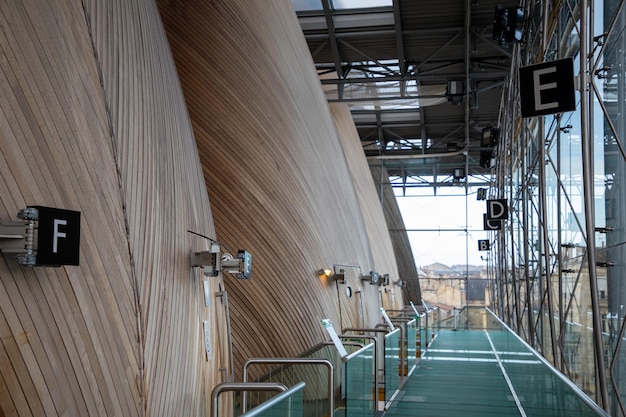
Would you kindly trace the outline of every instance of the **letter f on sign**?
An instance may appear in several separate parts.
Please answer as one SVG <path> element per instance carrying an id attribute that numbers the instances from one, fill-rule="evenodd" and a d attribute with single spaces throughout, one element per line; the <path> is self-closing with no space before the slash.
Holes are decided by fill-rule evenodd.
<path id="1" fill-rule="evenodd" d="M 59 229 L 59 225 L 67 226 L 67 220 L 61 219 L 54 219 L 53 238 L 52 252 L 57 254 L 58 250 L 58 240 L 59 238 L 63 238 L 67 237 L 65 232 L 60 232 Z"/>

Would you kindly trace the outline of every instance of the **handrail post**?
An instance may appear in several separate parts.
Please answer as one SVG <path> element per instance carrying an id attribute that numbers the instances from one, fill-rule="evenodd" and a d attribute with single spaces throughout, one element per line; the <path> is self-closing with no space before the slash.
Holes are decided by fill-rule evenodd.
<path id="1" fill-rule="evenodd" d="M 289 364 L 312 365 L 325 365 L 328 369 L 328 377 L 327 381 L 328 393 L 328 415 L 332 417 L 334 413 L 334 366 L 328 359 L 308 358 L 251 358 L 244 364 L 243 371 L 243 378 L 244 382 L 247 382 L 249 365 L 256 364 Z M 242 413 L 245 413 L 247 405 L 246 402 L 245 390 L 242 402 Z"/>
<path id="2" fill-rule="evenodd" d="M 374 354 L 375 374 L 374 372 L 375 380 L 375 398 L 376 404 L 378 401 L 378 392 L 379 384 L 378 375 L 379 369 L 378 356 L 378 352 L 377 345 L 378 347 L 378 342 L 374 336 L 358 335 L 354 335 L 357 337 L 367 338 L 370 337 L 374 338 L 375 342 L 374 347 Z M 389 333 L 389 329 L 375 328 L 343 328 L 342 330 L 343 336 L 348 337 L 350 336 L 345 334 L 347 332 L 358 332 L 385 333 Z M 385 372 L 384 365 L 383 367 L 383 373 Z"/>
<path id="3" fill-rule="evenodd" d="M 373 341 L 373 345 L 374 371 L 374 382 L 375 394 L 374 398 L 376 402 L 377 400 L 378 390 L 379 386 L 378 377 L 378 341 L 375 336 L 359 335 L 355 335 L 360 338 L 365 339 L 369 339 Z M 354 338 L 355 336 L 341 334 L 339 337 L 340 339 L 345 338 Z M 350 330 L 348 329 L 342 329 L 345 330 Z"/>
<path id="4" fill-rule="evenodd" d="M 219 417 L 219 395 L 224 392 L 229 391 L 274 391 L 283 392 L 288 389 L 285 385 L 278 383 L 242 383 L 229 382 L 225 383 L 220 383 L 213 388 L 211 396 L 212 400 L 211 405 L 211 417 Z"/>

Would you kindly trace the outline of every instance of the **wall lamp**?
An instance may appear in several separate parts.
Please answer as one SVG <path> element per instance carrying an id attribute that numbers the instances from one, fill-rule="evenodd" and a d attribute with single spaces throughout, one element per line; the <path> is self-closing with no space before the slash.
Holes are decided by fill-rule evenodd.
<path id="1" fill-rule="evenodd" d="M 318 276 L 323 277 L 321 276 L 329 277 L 333 275 L 333 271 L 329 268 L 318 269 Z"/>
<path id="2" fill-rule="evenodd" d="M 235 258 L 229 253 L 225 253 L 218 259 L 218 255 L 221 250 L 221 243 L 211 240 L 209 251 L 196 252 L 190 254 L 191 267 L 203 267 L 205 276 L 218 276 L 221 271 L 235 275 L 239 279 L 251 279 L 252 255 L 244 250 L 239 250 Z"/>
<path id="3" fill-rule="evenodd" d="M 345 284 L 346 283 L 345 278 L 345 270 L 341 269 L 337 272 L 334 271 L 329 268 L 318 269 L 318 276 L 323 277 L 330 278 L 334 279 L 337 283 L 341 284 Z"/>

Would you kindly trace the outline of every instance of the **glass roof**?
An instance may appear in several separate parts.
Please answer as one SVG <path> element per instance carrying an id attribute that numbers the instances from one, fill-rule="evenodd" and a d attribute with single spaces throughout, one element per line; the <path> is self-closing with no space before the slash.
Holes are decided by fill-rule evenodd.
<path id="1" fill-rule="evenodd" d="M 330 0 L 332 7 L 336 10 L 354 9 L 383 7 L 388 6 L 392 6 L 392 0 Z M 321 0 L 292 0 L 292 3 L 296 11 L 314 11 L 323 10 Z"/>

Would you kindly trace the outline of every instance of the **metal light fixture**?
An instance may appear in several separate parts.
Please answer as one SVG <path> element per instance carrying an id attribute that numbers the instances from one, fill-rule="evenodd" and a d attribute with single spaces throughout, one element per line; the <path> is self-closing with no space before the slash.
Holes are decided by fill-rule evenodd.
<path id="1" fill-rule="evenodd" d="M 345 270 L 341 269 L 337 272 L 334 271 L 329 268 L 323 268 L 318 270 L 318 276 L 320 277 L 331 278 L 340 284 L 345 284 Z"/>
<path id="2" fill-rule="evenodd" d="M 498 44 L 504 47 L 508 47 L 512 43 L 517 43 L 522 42 L 523 36 L 524 14 L 524 8 L 518 7 L 506 8 L 498 4 L 495 8 L 493 27 L 493 39 L 497 41 Z"/>
<path id="3" fill-rule="evenodd" d="M 220 258 L 220 263 L 217 256 L 221 250 L 221 244 L 211 239 L 211 243 L 208 251 L 195 252 L 190 254 L 190 262 L 192 267 L 203 267 L 205 276 L 218 276 L 221 271 L 235 275 L 239 279 L 251 279 L 252 255 L 245 250 L 239 250 L 235 258 L 229 253 L 224 253 Z"/>
<path id="4" fill-rule="evenodd" d="M 370 271 L 369 275 L 362 275 L 361 277 L 361 281 L 368 282 L 372 285 L 378 285 L 379 279 L 379 273 L 375 271 Z"/>
<path id="5" fill-rule="evenodd" d="M 323 268 L 318 270 L 318 276 L 323 277 L 321 276 L 328 277 L 332 276 L 333 272 L 330 268 Z"/>
<path id="6" fill-rule="evenodd" d="M 455 168 L 453 171 L 453 176 L 454 180 L 458 181 L 464 178 L 465 178 L 465 170 L 462 168 Z"/>
<path id="7" fill-rule="evenodd" d="M 463 80 L 449 80 L 447 83 L 446 93 L 448 101 L 453 104 L 457 105 L 463 102 L 464 97 L 465 93 L 465 86 Z"/>
<path id="8" fill-rule="evenodd" d="M 379 279 L 379 285 L 388 286 L 390 283 L 390 278 L 389 274 L 383 274 L 381 279 Z"/>
<path id="9" fill-rule="evenodd" d="M 235 275 L 239 279 L 250 279 L 251 277 L 252 255 L 248 252 L 244 250 L 239 250 L 237 256 L 235 257 L 228 253 L 223 254 L 221 259 L 222 271 Z"/>

